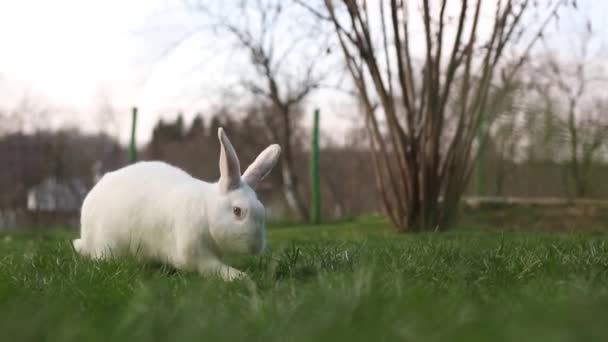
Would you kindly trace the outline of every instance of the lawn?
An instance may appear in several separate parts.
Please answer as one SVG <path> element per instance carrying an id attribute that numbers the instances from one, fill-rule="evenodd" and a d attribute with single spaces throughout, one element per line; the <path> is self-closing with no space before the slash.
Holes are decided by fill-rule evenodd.
<path id="1" fill-rule="evenodd" d="M 230 263 L 250 273 L 251 281 L 228 283 L 179 272 L 156 265 L 139 265 L 129 260 L 98 262 L 82 259 L 75 255 L 68 242 L 74 232 L 18 233 L 0 235 L 0 330 L 3 341 L 150 341 L 154 340 L 249 341 L 608 341 L 608 236 L 601 233 L 505 233 L 473 230 L 407 235 L 393 233 L 376 217 L 318 227 L 290 225 L 269 228 L 269 249 L 260 257 L 233 259 Z"/>

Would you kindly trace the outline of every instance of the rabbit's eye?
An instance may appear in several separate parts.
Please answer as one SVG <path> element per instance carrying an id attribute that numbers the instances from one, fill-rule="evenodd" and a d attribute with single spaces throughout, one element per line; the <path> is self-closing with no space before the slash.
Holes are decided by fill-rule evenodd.
<path id="1" fill-rule="evenodd" d="M 233 207 L 233 211 L 234 215 L 240 218 L 242 214 L 242 209 L 239 207 Z"/>

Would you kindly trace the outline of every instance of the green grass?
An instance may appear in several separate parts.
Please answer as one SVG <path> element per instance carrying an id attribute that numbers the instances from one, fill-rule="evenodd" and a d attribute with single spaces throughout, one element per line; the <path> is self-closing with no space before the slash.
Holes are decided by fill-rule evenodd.
<path id="1" fill-rule="evenodd" d="M 252 281 L 226 283 L 151 265 L 139 265 L 129 260 L 98 262 L 82 259 L 74 254 L 68 242 L 73 234 L 64 232 L 0 235 L 0 336 L 2 341 L 188 341 L 473 341 L 608 341 L 608 237 L 602 234 L 564 234 L 476 232 L 472 231 L 435 234 L 398 235 L 393 233 L 378 219 L 372 218 L 319 227 L 300 226 L 274 227 L 269 230 L 269 249 L 260 257 L 233 259 L 230 263 L 249 272 Z"/>

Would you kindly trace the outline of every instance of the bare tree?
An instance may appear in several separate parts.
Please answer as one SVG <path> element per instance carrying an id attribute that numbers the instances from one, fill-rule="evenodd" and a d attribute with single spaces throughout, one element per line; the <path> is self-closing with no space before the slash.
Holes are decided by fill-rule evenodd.
<path id="1" fill-rule="evenodd" d="M 48 128 L 50 125 L 49 119 L 50 107 L 42 98 L 26 90 L 16 96 L 14 102 L 9 104 L 3 109 L 5 120 L 2 126 L 5 131 L 12 132 L 30 132 L 37 131 Z"/>
<path id="2" fill-rule="evenodd" d="M 512 84 L 509 95 L 505 96 L 505 108 L 501 108 L 496 112 L 504 114 L 497 117 L 490 133 L 491 137 L 490 140 L 494 159 L 495 175 L 494 179 L 495 191 L 495 196 L 503 196 L 505 192 L 504 186 L 507 176 L 510 172 L 513 164 L 519 157 L 518 153 L 521 147 L 521 142 L 526 132 L 525 125 L 527 112 L 520 110 L 517 98 L 524 95 L 523 88 L 518 84 Z M 484 150 L 479 153 L 486 153 Z"/>
<path id="3" fill-rule="evenodd" d="M 113 102 L 111 97 L 108 92 L 103 91 L 98 94 L 98 99 L 96 117 L 96 122 L 99 132 L 108 135 L 118 142 L 120 139 L 121 125 L 118 118 L 118 110 Z"/>
<path id="4" fill-rule="evenodd" d="M 493 110 L 504 96 L 504 87 L 512 80 L 546 27 L 562 7 L 572 2 L 548 1 L 540 7 L 533 1 L 500 0 L 482 5 L 483 1 L 464 0 L 453 10 L 448 10 L 448 0 L 437 1 L 421 0 L 415 3 L 399 0 L 373 2 L 352 0 L 335 1 L 325 0 L 323 10 L 303 1 L 299 2 L 319 18 L 330 22 L 334 28 L 365 113 L 377 183 L 386 214 L 399 231 L 446 229 L 454 218 L 462 194 L 467 183 L 478 151 L 495 116 Z M 421 20 L 422 54 L 418 55 L 412 50 L 416 20 Z M 541 15 L 540 20 L 528 17 L 534 12 Z"/>
<path id="5" fill-rule="evenodd" d="M 557 60 L 558 53 L 546 45 L 547 53 L 537 71 L 538 78 L 533 80 L 541 97 L 549 98 L 548 103 L 561 129 L 562 135 L 568 146 L 568 169 L 574 184 L 574 196 L 579 197 L 586 197 L 590 191 L 588 181 L 592 163 L 596 160 L 601 149 L 608 141 L 608 118 L 605 112 L 607 108 L 607 100 L 604 93 L 594 91 L 595 86 L 605 86 L 608 82 L 608 75 L 603 74 L 603 69 L 597 66 L 592 50 L 592 46 L 594 35 L 590 21 L 587 21 L 584 29 L 576 40 L 573 59 L 569 62 Z"/>
<path id="6" fill-rule="evenodd" d="M 283 150 L 281 164 L 283 191 L 289 206 L 303 219 L 308 219 L 308 210 L 303 196 L 299 190 L 299 182 L 295 170 L 293 150 L 296 143 L 294 131 L 297 129 L 304 102 L 310 94 L 320 87 L 327 74 L 319 61 L 326 51 L 325 35 L 312 25 L 298 25 L 298 13 L 303 11 L 291 1 L 277 0 L 254 0 L 234 2 L 227 13 L 216 12 L 200 3 L 192 8 L 206 14 L 215 21 L 214 28 L 220 37 L 232 40 L 237 50 L 247 55 L 254 73 L 242 77 L 239 83 L 255 102 L 260 102 L 267 110 L 262 117 L 268 135 L 281 144 Z M 298 63 L 292 63 L 296 58 Z"/>

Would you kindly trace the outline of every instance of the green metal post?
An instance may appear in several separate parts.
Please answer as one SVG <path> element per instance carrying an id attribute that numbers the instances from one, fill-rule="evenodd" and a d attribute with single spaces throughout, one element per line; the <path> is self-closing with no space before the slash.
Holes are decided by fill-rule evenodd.
<path id="1" fill-rule="evenodd" d="M 310 219 L 313 224 L 321 224 L 321 213 L 320 192 L 319 169 L 319 146 L 318 142 L 319 138 L 319 111 L 317 108 L 314 112 L 314 119 L 313 124 L 310 157 L 310 173 L 311 195 L 311 202 Z"/>
<path id="2" fill-rule="evenodd" d="M 137 160 L 136 139 L 136 135 L 137 113 L 137 107 L 133 107 L 132 112 L 132 122 L 131 137 L 129 149 L 129 162 L 134 164 Z"/>

